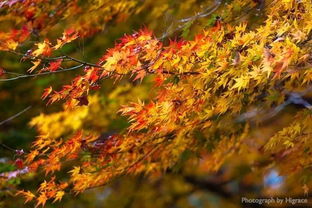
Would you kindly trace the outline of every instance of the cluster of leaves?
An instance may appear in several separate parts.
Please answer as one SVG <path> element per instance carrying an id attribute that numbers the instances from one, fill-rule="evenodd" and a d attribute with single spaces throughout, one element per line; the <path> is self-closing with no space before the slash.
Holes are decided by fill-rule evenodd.
<path id="1" fill-rule="evenodd" d="M 58 0 L 53 2 L 49 2 L 42 0 L 26 0 L 18 1 L 15 0 L 11 1 L 3 1 L 0 5 L 0 7 L 6 14 L 1 16 L 3 21 L 8 21 L 26 28 L 35 35 L 39 35 L 39 33 L 47 33 L 54 26 L 60 23 L 65 24 L 71 23 L 72 27 L 76 28 L 83 36 L 92 34 L 103 29 L 103 25 L 114 19 L 120 21 L 126 18 L 138 6 L 139 1 L 133 0 L 120 1 L 116 3 L 104 0 L 88 1 L 66 1 Z M 90 15 L 91 12 L 95 15 Z"/>
<path id="2" fill-rule="evenodd" d="M 271 117 L 281 110 L 270 112 L 272 108 L 279 109 L 285 102 L 299 104 L 308 108 L 297 113 L 295 121 L 271 137 L 265 145 L 257 150 L 269 158 L 267 164 L 275 164 L 286 174 L 300 174 L 310 167 L 311 143 L 309 139 L 312 133 L 311 124 L 311 105 L 307 105 L 300 96 L 295 98 L 290 92 L 300 92 L 308 89 L 312 80 L 311 57 L 312 5 L 310 0 L 271 0 L 265 2 L 266 6 L 264 23 L 253 28 L 247 23 L 231 24 L 235 19 L 225 11 L 236 11 L 249 4 L 258 6 L 254 1 L 231 1 L 221 13 L 224 19 L 214 17 L 206 29 L 201 31 L 191 40 L 181 39 L 166 42 L 158 38 L 149 29 L 142 29 L 130 35 L 125 35 L 94 64 L 82 61 L 69 56 L 51 57 L 53 51 L 60 49 L 63 45 L 85 35 L 81 28 L 65 31 L 54 45 L 47 40 L 36 44 L 36 49 L 30 51 L 25 55 L 25 59 L 32 59 L 34 66 L 28 70 L 32 72 L 40 66 L 39 73 L 43 71 L 54 72 L 61 68 L 65 60 L 80 64 L 73 67 L 84 67 L 84 74 L 75 77 L 71 83 L 63 86 L 61 90 L 57 91 L 50 87 L 45 90 L 42 96 L 50 104 L 64 100 L 64 112 L 38 116 L 31 121 L 31 125 L 35 126 L 40 134 L 34 142 L 32 149 L 25 159 L 25 163 L 31 172 L 44 171 L 46 175 L 52 175 L 49 180 L 42 183 L 35 194 L 29 191 L 18 192 L 26 197 L 26 201 L 37 199 L 37 206 L 46 204 L 46 200 L 59 201 L 68 190 L 79 193 L 91 188 L 101 186 L 122 175 L 145 173 L 155 175 L 162 173 L 175 165 L 186 151 L 196 152 L 204 158 L 198 168 L 210 172 L 219 171 L 227 159 L 243 153 L 247 154 L 253 148 L 247 145 L 252 139 L 252 128 L 258 120 L 253 112 L 269 112 L 264 117 Z M 112 111 L 117 111 L 118 105 L 101 107 L 97 95 L 89 96 L 90 92 L 98 90 L 103 80 L 109 78 L 117 82 L 125 78 L 129 78 L 138 83 L 142 83 L 150 75 L 153 79 L 155 96 L 152 100 L 135 102 L 131 99 L 137 94 L 134 86 L 126 99 L 118 102 L 122 106 L 118 113 L 129 118 L 130 125 L 121 133 L 106 135 L 101 133 L 109 129 L 108 124 L 100 119 L 94 122 L 90 119 L 98 115 L 107 119 Z M 90 12 L 108 5 L 97 17 L 108 21 L 116 14 L 126 14 L 139 3 L 135 1 L 127 1 L 116 4 L 104 1 L 100 1 L 84 11 Z M 18 42 L 23 42 L 27 37 L 20 36 L 18 31 L 0 36 L 15 41 L 2 46 L 2 50 L 16 50 Z M 59 171 L 71 162 L 76 165 L 69 172 L 69 179 L 65 182 L 60 182 L 53 176 L 54 172 Z M 88 28 L 93 28 L 88 24 L 80 24 L 89 13 L 85 13 L 74 24 L 83 25 Z M 2 5 L 14 10 L 18 4 L 12 1 Z M 83 124 L 87 123 L 97 129 L 90 130 Z M 60 10 L 60 18 L 70 18 Z M 69 10 L 77 7 L 75 0 L 70 6 Z M 30 22 L 38 25 L 39 17 Z M 187 24 L 185 30 L 189 30 L 192 26 Z M 141 99 L 147 100 L 147 95 L 142 95 Z M 255 163 L 256 159 L 246 162 Z"/>

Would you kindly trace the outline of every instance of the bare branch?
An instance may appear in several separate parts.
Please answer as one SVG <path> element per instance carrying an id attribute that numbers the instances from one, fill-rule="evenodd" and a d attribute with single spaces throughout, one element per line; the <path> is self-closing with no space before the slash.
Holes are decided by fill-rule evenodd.
<path id="1" fill-rule="evenodd" d="M 32 106 L 28 106 L 28 107 L 19 112 L 12 116 L 0 122 L 0 125 L 2 125 L 16 118 L 25 112 L 29 110 Z"/>
<path id="2" fill-rule="evenodd" d="M 288 96 L 287 100 L 279 105 L 268 111 L 263 110 L 259 109 L 256 108 L 252 110 L 242 114 L 235 120 L 238 122 L 243 122 L 247 120 L 252 120 L 258 116 L 258 115 L 262 115 L 259 121 L 262 122 L 274 117 L 280 112 L 287 106 L 291 104 L 301 105 L 306 108 L 310 110 L 312 110 L 312 105 L 302 97 L 312 91 L 312 86 L 311 86 L 301 92 L 285 92 Z"/>
<path id="3" fill-rule="evenodd" d="M 61 70 L 55 71 L 52 72 L 52 71 L 35 74 L 22 74 L 15 77 L 3 79 L 0 79 L 0 82 L 11 81 L 20 79 L 25 78 L 35 77 L 40 76 L 52 74 L 57 73 L 63 72 L 70 71 L 80 68 L 84 66 L 84 64 L 81 64 L 73 67 L 67 68 Z"/>
<path id="4" fill-rule="evenodd" d="M 203 11 L 193 16 L 178 20 L 177 22 L 183 24 L 179 24 L 176 28 L 172 29 L 172 28 L 174 24 L 173 22 L 164 33 L 157 39 L 161 40 L 166 38 L 173 34 L 173 33 L 178 31 L 180 30 L 187 25 L 188 22 L 197 20 L 197 19 L 205 17 L 211 14 L 219 8 L 222 2 L 222 0 L 215 0 L 215 3 L 211 6 L 210 6 Z"/>

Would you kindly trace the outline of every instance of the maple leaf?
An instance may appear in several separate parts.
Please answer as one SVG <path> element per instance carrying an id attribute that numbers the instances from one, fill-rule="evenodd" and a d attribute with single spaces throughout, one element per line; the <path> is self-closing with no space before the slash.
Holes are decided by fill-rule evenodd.
<path id="1" fill-rule="evenodd" d="M 156 76 L 154 82 L 155 82 L 155 86 L 159 87 L 163 84 L 164 80 L 164 76 L 161 74 L 160 74 Z"/>
<path id="2" fill-rule="evenodd" d="M 20 190 L 22 191 L 19 191 L 15 194 L 18 195 L 23 195 L 24 198 L 25 196 L 25 202 L 23 203 L 26 203 L 32 200 L 33 200 L 33 199 L 35 196 L 32 192 L 28 191 Z"/>
<path id="3" fill-rule="evenodd" d="M 28 68 L 27 72 L 31 73 L 38 67 L 41 62 L 41 60 L 37 60 L 32 62 L 33 64 L 33 65 L 29 70 Z"/>
<path id="4" fill-rule="evenodd" d="M 78 32 L 77 32 L 73 29 L 66 29 L 68 30 L 64 31 L 63 36 L 57 40 L 57 44 L 54 47 L 54 49 L 58 49 L 60 48 L 67 43 L 72 42 L 74 40 L 78 38 Z"/>
<path id="5" fill-rule="evenodd" d="M 249 82 L 249 78 L 245 76 L 242 76 L 235 79 L 236 82 L 232 88 L 233 89 L 237 88 L 239 92 L 242 88 L 243 89 L 247 87 Z"/>
<path id="6" fill-rule="evenodd" d="M 15 165 L 18 169 L 22 169 L 24 165 L 23 166 L 23 161 L 19 158 L 17 159 L 16 159 L 14 163 Z"/>
<path id="7" fill-rule="evenodd" d="M 41 97 L 42 100 L 46 99 L 51 93 L 53 89 L 52 88 L 51 86 L 47 88 L 44 90 L 44 92 Z"/>
<path id="8" fill-rule="evenodd" d="M 50 104 L 51 104 L 61 99 L 62 95 L 60 94 L 62 93 L 56 92 L 55 93 L 51 95 L 49 101 L 48 100 L 47 105 Z"/>
<path id="9" fill-rule="evenodd" d="M 36 56 L 44 55 L 45 56 L 50 56 L 52 52 L 52 50 L 50 46 L 51 45 L 49 41 L 50 40 L 45 39 L 47 40 L 43 40 L 45 41 L 41 43 L 37 43 L 37 45 L 36 43 L 37 49 L 32 52 L 33 55 Z"/>
<path id="10" fill-rule="evenodd" d="M 275 73 L 274 78 L 279 78 L 282 72 L 287 68 L 291 61 L 291 57 L 293 53 L 293 51 L 292 50 L 288 50 L 286 54 L 285 55 L 285 56 L 281 61 L 277 62 L 273 70 L 274 70 Z"/>
<path id="11" fill-rule="evenodd" d="M 56 60 L 58 61 L 50 62 L 49 67 L 48 66 L 45 70 L 52 72 L 56 71 L 59 67 L 60 69 L 61 64 L 63 60 L 61 59 Z"/>
<path id="12" fill-rule="evenodd" d="M 19 43 L 13 40 L 8 40 L 6 44 L 7 44 L 7 48 L 11 50 L 15 50 L 17 48 L 18 44 Z"/>
<path id="13" fill-rule="evenodd" d="M 42 192 L 44 193 L 41 193 L 37 199 L 37 203 L 35 207 L 37 207 L 41 205 L 43 206 L 41 207 L 43 207 L 48 199 L 47 195 L 45 194 L 47 193 Z"/>
<path id="14" fill-rule="evenodd" d="M 55 200 L 54 198 L 53 203 L 57 202 L 55 201 L 60 201 L 64 195 L 66 193 L 63 191 L 57 191 L 55 195 Z"/>
<path id="15" fill-rule="evenodd" d="M 68 172 L 71 173 L 71 176 L 74 177 L 80 174 L 80 172 L 81 168 L 78 166 L 75 167 L 71 170 Z"/>
<path id="16" fill-rule="evenodd" d="M 27 155 L 25 162 L 28 163 L 32 162 L 37 155 L 39 155 L 39 151 L 35 149 L 36 150 L 33 150 L 28 154 Z"/>
<path id="17" fill-rule="evenodd" d="M 211 30 L 214 32 L 219 31 L 221 29 L 222 25 L 222 23 L 220 19 L 217 19 L 215 22 L 214 26 Z"/>
<path id="18" fill-rule="evenodd" d="M 46 188 L 48 184 L 46 180 L 43 180 L 45 181 L 41 183 L 39 189 L 38 187 L 38 191 L 42 191 Z"/>
<path id="19" fill-rule="evenodd" d="M 37 147 L 38 150 L 40 150 L 51 144 L 52 142 L 53 141 L 49 140 L 48 135 L 47 133 L 47 135 L 43 135 L 37 136 L 37 140 L 32 144 L 36 147 Z"/>
<path id="20" fill-rule="evenodd" d="M 44 167 L 45 173 L 45 175 L 48 175 L 50 173 L 54 173 L 55 171 L 59 171 L 61 167 L 61 163 L 59 162 L 58 158 L 56 158 L 52 157 L 54 158 L 49 158 L 49 163 L 48 165 Z"/>
<path id="21" fill-rule="evenodd" d="M 92 84 L 96 82 L 96 80 L 97 82 L 99 78 L 98 73 L 98 68 L 91 68 L 86 70 L 87 72 L 85 76 Z"/>
<path id="22" fill-rule="evenodd" d="M 140 79 L 140 81 L 141 83 L 143 79 L 146 75 L 147 74 L 145 70 L 139 70 L 137 73 L 136 78 L 135 76 L 134 81 Z"/>
<path id="23" fill-rule="evenodd" d="M 64 182 L 62 183 L 57 187 L 60 189 L 64 189 L 68 187 L 68 183 Z"/>

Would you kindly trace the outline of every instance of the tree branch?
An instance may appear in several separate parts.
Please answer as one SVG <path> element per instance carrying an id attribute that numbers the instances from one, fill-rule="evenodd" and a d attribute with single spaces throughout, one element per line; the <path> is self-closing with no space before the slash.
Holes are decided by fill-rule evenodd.
<path id="1" fill-rule="evenodd" d="M 22 114 L 31 108 L 33 106 L 28 106 L 28 107 L 19 112 L 12 116 L 0 122 L 0 126 L 14 119 Z"/>
<path id="2" fill-rule="evenodd" d="M 2 79 L 0 79 L 0 82 L 11 81 L 20 79 L 25 78 L 35 77 L 40 76 L 52 74 L 57 73 L 63 72 L 70 71 L 80 68 L 84 66 L 84 64 L 81 64 L 73 67 L 67 68 L 61 70 L 55 71 L 52 72 L 52 71 L 35 74 L 22 74 L 18 76 L 10 78 Z M 7 73 L 6 71 L 5 73 Z"/>
<path id="3" fill-rule="evenodd" d="M 205 17 L 211 14 L 218 9 L 222 2 L 222 0 L 215 0 L 214 4 L 213 5 L 208 7 L 204 10 L 203 11 L 196 14 L 196 15 L 178 20 L 177 22 L 183 24 L 180 24 L 175 28 L 171 30 L 169 30 L 173 27 L 174 23 L 171 23 L 171 24 L 165 32 L 157 39 L 162 40 L 168 37 L 175 32 L 179 31 L 180 30 L 186 26 L 188 22 L 197 20 L 197 19 Z"/>
<path id="4" fill-rule="evenodd" d="M 206 190 L 215 194 L 221 197 L 226 199 L 230 199 L 234 197 L 233 193 L 227 191 L 222 188 L 222 185 L 224 185 L 224 184 L 220 184 L 213 182 L 208 181 L 200 180 L 194 177 L 190 176 L 184 176 L 185 181 L 189 183 L 198 188 Z"/>
<path id="5" fill-rule="evenodd" d="M 18 79 L 34 77 L 39 76 L 52 74 L 57 73 L 74 70 L 80 68 L 84 66 L 96 67 L 97 68 L 102 68 L 105 70 L 102 66 L 77 59 L 73 57 L 67 55 L 56 57 L 50 57 L 52 58 L 47 57 L 41 58 L 43 57 L 37 57 L 29 55 L 14 51 L 7 51 L 9 52 L 20 56 L 27 57 L 34 60 L 38 60 L 51 61 L 59 59 L 67 60 L 75 62 L 81 64 L 76 66 L 56 71 L 50 72 L 46 72 L 35 74 L 22 74 L 7 72 L 3 72 L 6 74 L 15 74 L 19 76 L 4 79 L 0 79 L 0 82 L 17 80 Z M 201 73 L 197 72 L 187 72 L 177 73 L 165 70 L 161 73 L 166 74 L 175 75 L 179 76 L 194 75 L 198 75 Z M 123 74 L 116 72 L 111 72 L 114 74 L 120 75 L 121 76 L 126 75 L 128 74 Z M 153 72 L 146 70 L 147 73 L 151 74 L 155 74 L 155 72 Z M 144 65 L 142 70 L 145 70 Z"/>

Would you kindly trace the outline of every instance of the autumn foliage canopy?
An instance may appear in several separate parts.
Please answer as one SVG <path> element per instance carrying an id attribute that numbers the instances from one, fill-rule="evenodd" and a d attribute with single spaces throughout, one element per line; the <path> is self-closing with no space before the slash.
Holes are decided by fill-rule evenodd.
<path id="1" fill-rule="evenodd" d="M 45 77 L 64 75 L 39 86 L 36 98 L 41 99 L 38 109 L 28 121 L 28 128 L 34 128 L 37 136 L 29 137 L 22 151 L 15 142 L 15 152 L 8 163 L 14 164 L 15 169 L 2 171 L 0 187 L 11 187 L 10 180 L 18 178 L 23 182 L 14 186 L 14 195 L 20 196 L 37 207 L 61 201 L 64 196 L 72 197 L 97 187 L 115 190 L 126 189 L 130 180 L 142 185 L 139 189 L 150 192 L 152 197 L 160 198 L 159 202 L 152 202 L 138 194 L 136 199 L 129 199 L 124 207 L 173 207 L 199 207 L 186 200 L 188 196 L 197 197 L 208 191 L 223 199 L 219 204 L 230 204 L 234 207 L 240 203 L 240 196 L 249 195 L 268 197 L 273 194 L 306 195 L 311 184 L 312 146 L 312 107 L 310 103 L 312 88 L 312 2 L 308 0 L 230 0 L 202 1 L 196 0 L 176 1 L 125 0 L 113 1 L 103 0 L 85 1 L 6 0 L 0 2 L 1 19 L 0 48 L 3 57 L 20 63 L 17 72 L 1 61 L 0 86 L 15 82 L 20 84 Z M 278 178 L 283 178 L 282 187 L 267 187 L 262 185 L 273 171 L 278 173 Z M 35 186 L 25 185 L 35 180 L 41 182 Z M 239 190 L 233 189 L 232 183 L 238 183 Z M 204 207 L 211 206 L 210 202 L 202 202 Z M 75 48 L 83 44 L 84 52 Z M 4 134 L 0 141 L 6 142 Z M 117 206 L 108 202 L 108 207 Z M 9 87 L 3 89 L 10 94 Z M 0 95 L 1 103 L 4 98 Z"/>

